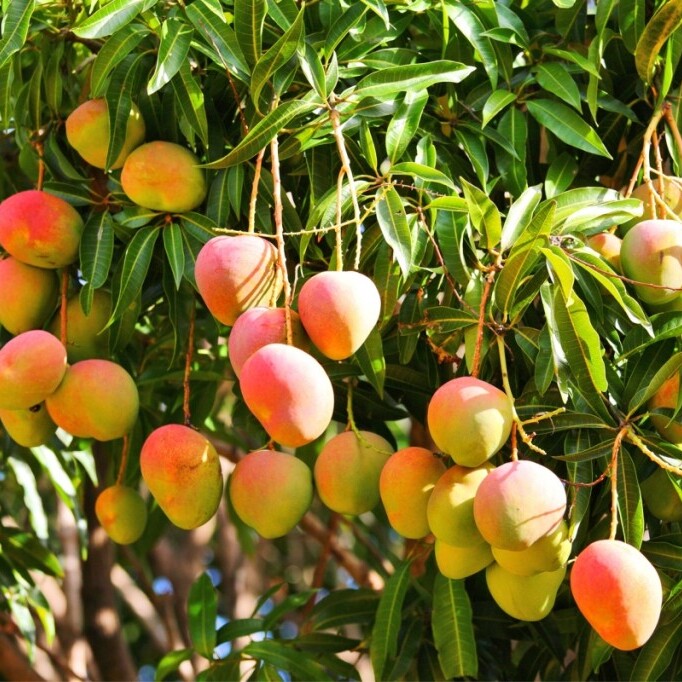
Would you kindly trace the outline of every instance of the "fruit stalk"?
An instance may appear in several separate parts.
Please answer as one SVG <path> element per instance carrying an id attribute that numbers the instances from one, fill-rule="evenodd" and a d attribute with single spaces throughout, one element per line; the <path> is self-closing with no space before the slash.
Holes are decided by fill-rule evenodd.
<path id="1" fill-rule="evenodd" d="M 184 423 L 187 427 L 191 425 L 190 394 L 190 377 L 194 346 L 194 338 L 196 311 L 193 300 L 190 314 L 187 347 L 185 358 L 185 364 L 183 380 L 183 413 Z"/>
<path id="2" fill-rule="evenodd" d="M 616 436 L 613 444 L 610 468 L 611 486 L 611 515 L 609 539 L 615 540 L 618 526 L 618 490 L 617 486 L 618 478 L 618 458 L 622 444 L 622 441 L 630 428 L 626 425 L 621 428 Z"/>
<path id="3" fill-rule="evenodd" d="M 254 171 L 254 177 L 253 181 L 249 207 L 248 226 L 248 233 L 251 234 L 255 233 L 255 227 L 256 209 L 259 185 L 263 160 L 266 148 L 264 146 L 257 155 Z"/>
<path id="4" fill-rule="evenodd" d="M 60 340 L 64 347 L 67 348 L 68 335 L 67 331 L 68 323 L 68 312 L 67 314 L 68 298 L 69 274 L 67 268 L 63 268 L 61 275 L 61 291 L 60 314 Z"/>
<path id="5" fill-rule="evenodd" d="M 123 442 L 121 456 L 121 460 L 116 480 L 116 485 L 123 485 L 123 481 L 128 460 L 130 448 L 130 436 L 127 434 L 123 436 Z"/>

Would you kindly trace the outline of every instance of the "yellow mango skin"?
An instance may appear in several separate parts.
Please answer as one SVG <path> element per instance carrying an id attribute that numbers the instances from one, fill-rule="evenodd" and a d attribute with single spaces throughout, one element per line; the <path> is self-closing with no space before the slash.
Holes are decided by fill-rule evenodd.
<path id="1" fill-rule="evenodd" d="M 398 450 L 388 458 L 381 471 L 379 482 L 380 496 L 390 524 L 394 530 L 405 538 L 416 539 L 426 536 L 430 531 L 427 516 L 427 504 L 437 481 L 445 472 L 445 465 L 433 452 L 425 448 L 413 446 Z"/>
<path id="2" fill-rule="evenodd" d="M 283 279 L 278 263 L 277 249 L 270 241 L 256 235 L 240 235 L 238 236 L 219 236 L 208 241 L 199 252 L 195 266 L 195 276 L 198 290 L 211 314 L 221 323 L 232 326 L 244 311 L 257 306 L 273 307 L 283 288 Z"/>
<path id="3" fill-rule="evenodd" d="M 438 569 L 445 577 L 457 580 L 466 578 L 484 569 L 494 561 L 490 546 L 486 542 L 466 547 L 462 547 L 450 545 L 436 538 L 434 549 L 435 558 Z"/>
<path id="4" fill-rule="evenodd" d="M 88 164 L 101 169 L 106 169 L 106 160 L 109 148 L 110 132 L 107 101 L 103 98 L 87 100 L 73 110 L 66 120 L 65 125 L 67 141 Z M 138 107 L 134 103 L 131 108 L 126 126 L 126 131 L 123 147 L 109 169 L 116 169 L 121 168 L 131 151 L 143 142 L 145 135 L 145 124 Z"/>
<path id="5" fill-rule="evenodd" d="M 588 245 L 603 257 L 617 272 L 621 272 L 622 268 L 620 259 L 620 255 L 622 244 L 622 240 L 614 234 L 607 232 L 603 232 L 588 237 L 586 241 Z"/>
<path id="6" fill-rule="evenodd" d="M 46 399 L 47 408 L 52 418 L 58 426 L 74 436 L 106 441 L 122 438 L 131 431 L 137 420 L 139 405 L 139 397 L 136 385 L 133 379 L 125 369 L 112 361 L 97 359 L 82 360 L 69 366 L 58 389 Z"/>
<path id="7" fill-rule="evenodd" d="M 568 537 L 568 525 L 563 519 L 557 529 L 550 534 L 541 538 L 524 550 L 516 551 L 505 550 L 493 547 L 492 552 L 497 563 L 511 573 L 522 576 L 529 576 L 541 573 L 555 571 L 565 566 L 571 553 L 572 544 Z"/>
<path id="8" fill-rule="evenodd" d="M 474 498 L 480 485 L 494 467 L 487 463 L 476 468 L 469 468 L 456 465 L 447 469 L 437 482 L 428 501 L 427 516 L 429 527 L 435 537 L 450 545 L 462 547 L 471 547 L 485 542 L 474 520 Z"/>
<path id="9" fill-rule="evenodd" d="M 580 611 L 596 632 L 609 644 L 620 650 L 628 651 L 641 647 L 651 636 L 657 627 L 662 605 L 662 585 L 657 571 L 644 555 L 635 548 L 621 541 L 605 539 L 591 543 L 578 555 L 571 570 L 570 581 L 571 592 Z"/>
<path id="10" fill-rule="evenodd" d="M 675 485 L 666 471 L 659 468 L 641 484 L 641 491 L 643 502 L 653 516 L 665 522 L 671 522 L 682 521 L 682 500 Z M 682 479 L 676 477 L 678 487 L 681 483 Z"/>
<path id="11" fill-rule="evenodd" d="M 563 483 L 549 468 L 529 460 L 519 460 L 505 463 L 492 471 L 481 483 L 475 495 L 473 508 L 475 522 L 484 539 L 494 547 L 516 551 L 526 549 L 542 537 L 551 533 L 559 526 L 566 510 L 567 499 Z"/>
<path id="12" fill-rule="evenodd" d="M 124 192 L 132 201 L 140 206 L 159 212 L 181 213 L 193 210 L 203 202 L 207 192 L 207 187 L 204 171 L 199 167 L 200 161 L 193 152 L 177 144 L 164 141 L 153 141 L 139 146 L 126 157 L 121 174 L 121 184 Z"/>
<path id="13" fill-rule="evenodd" d="M 259 450 L 248 454 L 237 463 L 228 483 L 230 497 L 235 511 L 242 520 L 264 538 L 271 539 L 283 536 L 292 531 L 309 508 L 313 498 L 312 474 L 308 466 L 301 460 L 292 455 L 270 450 Z"/>
<path id="14" fill-rule="evenodd" d="M 33 267 L 11 257 L 0 260 L 0 325 L 13 335 L 34 329 L 42 328 L 56 307 L 59 294 L 59 281 L 55 270 Z"/>
<path id="15" fill-rule="evenodd" d="M 30 448 L 45 444 L 53 437 L 57 427 L 47 412 L 44 402 L 27 409 L 17 410 L 0 410 L 0 420 L 8 435 L 18 444 Z"/>
<path id="16" fill-rule="evenodd" d="M 661 197 L 666 205 L 678 216 L 682 216 L 682 182 L 680 178 L 662 178 L 662 191 L 658 179 L 653 179 L 653 183 L 654 187 Z M 619 232 L 624 234 L 637 224 L 638 222 L 658 218 L 659 207 L 654 210 L 652 207 L 650 191 L 644 182 L 634 188 L 629 198 L 638 199 L 642 201 L 643 205 L 643 211 L 641 216 L 619 226 Z"/>
<path id="17" fill-rule="evenodd" d="M 259 306 L 244 311 L 236 320 L 230 332 L 228 340 L 229 359 L 236 376 L 240 376 L 242 367 L 248 358 L 258 349 L 271 343 L 287 343 L 286 320 L 286 312 L 284 308 L 272 308 Z M 292 344 L 308 353 L 311 345 L 296 311 L 290 309 L 290 315 L 292 334 Z"/>
<path id="18" fill-rule="evenodd" d="M 147 520 L 147 510 L 145 502 L 137 490 L 121 484 L 116 484 L 103 490 L 98 496 L 95 503 L 95 513 L 101 525 L 109 537 L 117 544 L 126 545 L 137 541 L 143 534 Z"/>
<path id="19" fill-rule="evenodd" d="M 315 461 L 314 478 L 319 497 L 328 508 L 341 514 L 356 515 L 370 511 L 377 505 L 380 499 L 379 481 L 382 469 L 393 452 L 393 448 L 389 442 L 379 435 L 366 431 L 359 431 L 357 435 L 352 431 L 346 431 L 336 435 L 325 444 Z"/>
<path id="20" fill-rule="evenodd" d="M 493 563 L 486 568 L 486 581 L 492 597 L 499 607 L 506 613 L 512 617 L 525 622 L 534 622 L 545 618 L 551 611 L 554 605 L 557 593 L 566 574 L 566 567 L 562 567 L 554 571 L 540 573 L 530 576 L 519 576 L 507 571 L 497 563 Z"/>
<path id="21" fill-rule="evenodd" d="M 0 245 L 12 256 L 29 265 L 51 269 L 65 267 L 77 260 L 80 240 L 84 224 L 78 212 L 64 200 L 45 191 L 26 190 L 9 196 L 0 205 Z"/>
<path id="22" fill-rule="evenodd" d="M 42 402 L 55 391 L 62 381 L 67 367 L 66 351 L 60 342 L 51 334 L 42 330 L 31 330 L 15 336 L 0 349 L 0 409 L 8 409 L 12 410 L 27 409 Z"/>
<path id="23" fill-rule="evenodd" d="M 493 385 L 473 377 L 466 376 L 452 379 L 438 388 L 432 397 L 428 407 L 427 420 L 431 435 L 437 447 L 452 457 L 456 464 L 473 468 L 482 464 L 500 450 L 509 437 L 513 421 L 511 404 L 505 393 Z"/>
<path id="24" fill-rule="evenodd" d="M 314 344 L 326 357 L 335 360 L 346 359 L 355 353 L 365 341 L 378 321 L 381 310 L 381 298 L 375 283 L 364 274 L 354 271 L 328 271 L 315 274 L 304 282 L 299 294 L 298 309 L 303 326 Z"/>
<path id="25" fill-rule="evenodd" d="M 140 453 L 141 474 L 152 495 L 171 522 L 180 528 L 188 530 L 201 526 L 215 515 L 222 496 L 223 482 L 218 454 L 210 441 L 197 431 L 183 425 L 171 424 L 156 428 L 146 439 Z"/>
<path id="26" fill-rule="evenodd" d="M 334 394 L 332 384 L 322 365 L 306 352 L 293 346 L 275 343 L 264 346 L 248 358 L 241 371 L 240 384 L 242 395 L 247 406 L 273 440 L 286 447 L 298 447 L 311 442 L 323 434 L 331 422 L 334 405 Z"/>
<path id="27" fill-rule="evenodd" d="M 660 408 L 676 409 L 677 405 L 680 384 L 679 379 L 679 374 L 675 373 L 664 382 L 648 402 L 648 406 L 651 411 Z M 682 446 L 682 425 L 679 414 L 675 419 L 671 420 L 669 416 L 658 414 L 651 414 L 651 421 L 654 427 L 661 437 L 678 446 Z"/>

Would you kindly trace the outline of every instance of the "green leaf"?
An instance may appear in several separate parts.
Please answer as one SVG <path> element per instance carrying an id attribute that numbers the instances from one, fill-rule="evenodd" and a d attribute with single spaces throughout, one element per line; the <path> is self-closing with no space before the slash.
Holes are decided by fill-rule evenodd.
<path id="1" fill-rule="evenodd" d="M 3 14 L 2 21 L 2 38 L 0 41 L 0 67 L 3 67 L 9 60 L 13 54 L 23 47 L 27 40 L 30 23 L 35 7 L 35 0 L 12 0 Z M 6 7 L 3 2 L 3 9 Z"/>
<path id="2" fill-rule="evenodd" d="M 370 656 L 375 679 L 379 680 L 383 679 L 386 666 L 389 661 L 394 658 L 397 652 L 399 630 L 402 623 L 402 608 L 411 579 L 410 572 L 411 560 L 405 560 L 396 570 L 394 574 L 387 580 L 376 613 L 376 618 L 372 631 L 370 645 Z"/>
<path id="3" fill-rule="evenodd" d="M 542 193 L 539 185 L 526 189 L 509 208 L 507 215 L 501 230 L 500 245 L 501 250 L 505 251 L 514 245 L 523 236 L 527 236 L 526 231 L 533 220 L 533 214 L 540 201 Z M 544 218 L 540 225 L 544 226 L 545 223 Z M 549 231 L 549 225 L 547 225 L 547 234 Z M 542 227 L 539 228 L 544 231 Z"/>
<path id="4" fill-rule="evenodd" d="M 112 0 L 102 6 L 91 15 L 79 24 L 73 27 L 73 32 L 78 36 L 85 39 L 95 39 L 113 35 L 130 22 L 142 12 L 155 4 L 155 0 Z"/>
<path id="5" fill-rule="evenodd" d="M 116 66 L 124 60 L 128 55 L 132 54 L 141 41 L 148 35 L 148 31 L 137 23 L 125 27 L 110 37 L 104 44 L 98 53 L 93 64 L 91 74 L 91 91 L 93 97 L 99 97 L 104 93 L 107 87 L 107 79 Z"/>
<path id="6" fill-rule="evenodd" d="M 494 90 L 486 101 L 483 107 L 482 114 L 482 127 L 485 127 L 489 121 L 513 102 L 516 101 L 516 94 L 513 93 L 507 90 Z"/>
<path id="7" fill-rule="evenodd" d="M 637 43 L 635 54 L 635 62 L 638 75 L 648 85 L 653 79 L 656 61 L 660 54 L 664 44 L 675 30 L 682 24 L 682 0 L 668 0 L 660 6 L 646 25 Z"/>
<path id="8" fill-rule="evenodd" d="M 639 680 L 660 680 L 675 655 L 679 650 L 679 646 L 682 641 L 682 616 L 678 616 L 670 621 L 658 626 L 651 637 L 638 652 L 637 658 L 629 679 L 635 682 Z"/>
<path id="9" fill-rule="evenodd" d="M 180 110 L 191 127 L 207 147 L 208 145 L 208 127 L 203 90 L 197 80 L 193 77 L 189 61 L 183 61 L 176 75 L 170 82 Z"/>
<path id="10" fill-rule="evenodd" d="M 92 213 L 86 221 L 79 246 L 80 252 L 80 265 L 83 278 L 94 289 L 103 286 L 107 279 L 112 262 L 114 247 L 114 234 L 113 221 L 109 212 L 105 211 L 100 213 Z"/>
<path id="11" fill-rule="evenodd" d="M 339 19 L 330 27 L 325 40 L 323 52 L 326 58 L 334 60 L 336 47 L 360 21 L 367 11 L 367 7 L 360 2 L 352 3 L 345 11 L 341 12 Z M 328 86 L 327 89 L 330 93 L 334 88 Z"/>
<path id="12" fill-rule="evenodd" d="M 438 572 L 434 580 L 432 626 L 435 645 L 442 670 L 447 679 L 465 677 L 478 678 L 478 658 L 472 618 L 473 616 L 470 602 L 463 580 L 450 580 Z"/>
<path id="13" fill-rule="evenodd" d="M 405 153 L 409 144 L 418 130 L 423 111 L 428 100 L 428 90 L 418 90 L 406 93 L 404 98 L 398 105 L 395 112 L 386 129 L 386 150 L 389 158 L 393 164 Z"/>
<path id="14" fill-rule="evenodd" d="M 617 490 L 618 494 L 618 513 L 624 540 L 637 548 L 641 546 L 644 533 L 644 516 L 642 502 L 636 467 L 626 449 L 621 448 L 618 458 Z"/>
<path id="15" fill-rule="evenodd" d="M 155 673 L 155 681 L 159 682 L 165 679 L 179 667 L 181 663 L 191 659 L 194 654 L 194 650 L 190 648 L 171 651 L 164 655 L 158 664 Z"/>
<path id="16" fill-rule="evenodd" d="M 69 475 L 65 470 L 62 462 L 54 451 L 46 446 L 39 446 L 30 450 L 33 455 L 43 468 L 56 488 L 62 491 L 65 496 L 73 499 L 76 495 L 76 491 L 74 484 Z"/>
<path id="17" fill-rule="evenodd" d="M 599 79 L 599 69 L 589 59 L 585 57 L 577 50 L 567 50 L 551 47 L 543 47 L 543 53 L 554 56 L 568 61 L 574 63 L 582 68 L 585 72 Z"/>
<path id="18" fill-rule="evenodd" d="M 480 184 L 485 191 L 486 188 L 490 170 L 489 165 L 489 159 L 484 139 L 477 132 L 473 132 L 462 126 L 455 129 L 455 134 L 457 141 L 461 146 L 474 169 Z"/>
<path id="19" fill-rule="evenodd" d="M 379 397 L 383 398 L 384 392 L 384 385 L 386 370 L 386 361 L 384 355 L 381 335 L 379 329 L 375 327 L 361 347 L 356 352 L 355 356 L 364 374 L 375 389 Z"/>
<path id="20" fill-rule="evenodd" d="M 299 63 L 304 74 L 309 83 L 315 90 L 321 100 L 327 100 L 328 94 L 327 86 L 324 68 L 315 48 L 307 42 L 305 42 L 302 49 L 298 50 Z"/>
<path id="21" fill-rule="evenodd" d="M 56 577 L 63 577 L 63 570 L 56 556 L 45 547 L 33 534 L 25 532 L 18 529 L 1 527 L 0 532 L 0 544 L 4 553 L 10 554 L 13 560 L 28 569 L 37 569 L 46 574 Z"/>
<path id="22" fill-rule="evenodd" d="M 546 197 L 550 199 L 563 192 L 569 188 L 578 172 L 579 168 L 575 159 L 569 154 L 565 152 L 554 158 L 545 176 L 544 187 Z"/>
<path id="23" fill-rule="evenodd" d="M 266 13 L 266 4 L 264 0 L 234 0 L 234 30 L 239 45 L 247 63 L 252 67 L 256 64 L 261 55 L 263 26 Z"/>
<path id="24" fill-rule="evenodd" d="M 276 679 L 281 679 L 277 671 L 281 670 L 289 672 L 297 679 L 323 681 L 332 679 L 326 671 L 323 666 L 310 657 L 302 656 L 300 651 L 280 641 L 271 639 L 258 642 L 253 641 L 242 650 L 243 655 L 270 665 L 275 668 Z"/>
<path id="25" fill-rule="evenodd" d="M 619 0 L 618 11 L 618 16 L 620 32 L 624 45 L 630 53 L 634 54 L 645 26 L 646 4 L 645 0 Z"/>
<path id="26" fill-rule="evenodd" d="M 424 181 L 445 185 L 450 189 L 455 191 L 455 186 L 453 181 L 446 175 L 442 172 L 425 165 L 413 162 L 401 162 L 392 166 L 390 170 L 390 174 L 405 174 Z"/>
<path id="27" fill-rule="evenodd" d="M 360 80 L 355 89 L 354 96 L 383 98 L 393 96 L 400 92 L 418 92 L 433 85 L 447 82 L 452 83 L 459 83 L 476 69 L 474 67 L 466 66 L 458 62 L 446 60 L 436 60 L 431 62 L 395 67 L 389 67 L 373 73 Z"/>
<path id="28" fill-rule="evenodd" d="M 180 227 L 177 223 L 172 223 L 163 227 L 163 243 L 168 262 L 171 268 L 176 288 L 179 289 L 183 278 L 185 263 L 185 255 L 183 241 L 182 231 Z"/>
<path id="29" fill-rule="evenodd" d="M 310 622 L 314 630 L 322 631 L 336 628 L 351 624 L 367 624 L 373 620 L 379 599 L 379 595 L 373 590 L 365 588 L 359 589 L 341 589 L 330 593 L 314 605 L 310 615 Z"/>
<path id="30" fill-rule="evenodd" d="M 539 65 L 537 72 L 537 80 L 541 87 L 546 91 L 555 95 L 579 111 L 581 111 L 581 99 L 578 86 L 572 78 L 568 69 L 563 65 L 557 62 L 547 62 Z"/>
<path id="31" fill-rule="evenodd" d="M 160 30 L 160 38 L 155 68 L 147 86 L 147 93 L 151 95 L 159 90 L 172 79 L 187 59 L 194 31 L 192 27 L 177 18 L 169 18 L 162 23 Z"/>
<path id="32" fill-rule="evenodd" d="M 665 570 L 678 570 L 682 559 L 682 547 L 678 543 L 666 540 L 667 536 L 658 536 L 664 539 L 648 540 L 642 543 L 640 549 L 646 558 L 656 567 Z M 663 618 L 661 618 L 661 625 L 663 622 Z"/>
<path id="33" fill-rule="evenodd" d="M 661 364 L 651 365 L 647 368 L 649 370 L 646 375 L 644 381 L 640 383 L 638 388 L 633 394 L 628 403 L 628 416 L 632 415 L 639 409 L 648 402 L 651 397 L 659 390 L 663 383 L 682 367 L 682 353 L 676 353 Z"/>
<path id="34" fill-rule="evenodd" d="M 469 208 L 470 219 L 474 227 L 482 234 L 486 237 L 486 245 L 489 250 L 495 248 L 499 245 L 502 231 L 501 216 L 499 211 L 496 206 L 489 198 L 487 194 L 478 188 L 462 179 L 461 180 L 463 192 Z"/>
<path id="35" fill-rule="evenodd" d="M 39 491 L 35 475 L 32 469 L 27 462 L 10 456 L 5 460 L 13 472 L 16 480 L 23 492 L 23 501 L 30 514 L 31 526 L 39 540 L 47 541 L 49 534 L 48 521 Z M 44 405 L 40 409 L 46 409 Z"/>
<path id="36" fill-rule="evenodd" d="M 259 618 L 240 618 L 229 622 L 221 626 L 217 632 L 216 641 L 218 644 L 232 641 L 232 640 L 251 635 L 264 630 L 263 619 Z"/>
<path id="37" fill-rule="evenodd" d="M 548 99 L 536 99 L 525 102 L 529 111 L 536 120 L 565 143 L 582 150 L 612 159 L 611 155 L 594 129 L 586 123 L 580 115 L 565 105 Z"/>
<path id="38" fill-rule="evenodd" d="M 390 186 L 383 189 L 378 190 L 376 196 L 376 216 L 384 238 L 393 251 L 404 277 L 408 277 L 412 264 L 412 236 L 403 204 L 399 194 L 394 187 Z"/>
<path id="39" fill-rule="evenodd" d="M 216 630 L 217 600 L 216 591 L 207 573 L 202 573 L 194 582 L 190 588 L 188 599 L 187 613 L 188 617 L 188 628 L 192 644 L 197 652 L 210 660 L 213 656 L 213 651 L 216 644 Z"/>
<path id="40" fill-rule="evenodd" d="M 575 279 L 575 275 L 570 261 L 563 251 L 557 246 L 549 245 L 551 246 L 541 248 L 540 251 L 545 257 L 551 273 L 553 281 L 561 287 L 564 297 L 568 300 L 572 296 Z"/>

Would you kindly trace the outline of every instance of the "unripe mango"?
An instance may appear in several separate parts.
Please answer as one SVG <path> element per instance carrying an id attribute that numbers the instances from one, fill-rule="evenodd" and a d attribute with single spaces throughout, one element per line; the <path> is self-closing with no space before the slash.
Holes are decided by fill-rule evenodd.
<path id="1" fill-rule="evenodd" d="M 156 211 L 172 213 L 183 213 L 197 208 L 203 201 L 207 192 L 207 187 L 204 172 L 199 166 L 200 161 L 193 152 L 177 144 L 164 141 L 153 141 L 139 146 L 130 153 L 125 160 L 121 174 L 121 184 L 124 192 L 133 202 L 143 207 Z"/>
<path id="2" fill-rule="evenodd" d="M 457 464 L 468 467 L 477 467 L 487 460 L 500 450 L 509 437 L 513 420 L 511 403 L 505 393 L 491 384 L 473 377 L 468 376 L 451 379 L 436 390 L 429 403 L 427 417 L 428 425 L 432 438 L 439 449 L 450 455 Z"/>
<path id="3" fill-rule="evenodd" d="M 536 541 L 525 550 L 515 551 L 501 549 L 493 547 L 492 552 L 498 564 L 511 573 L 522 576 L 529 576 L 547 572 L 553 572 L 566 565 L 573 545 L 568 537 L 568 525 L 563 519 L 556 530 Z"/>
<path id="4" fill-rule="evenodd" d="M 170 424 L 155 429 L 144 442 L 140 455 L 141 474 L 152 495 L 173 524 L 183 529 L 192 529 L 204 524 L 213 517 L 216 512 L 222 496 L 223 482 L 218 454 L 209 440 L 197 431 L 184 425 Z"/>
<path id="5" fill-rule="evenodd" d="M 650 399 L 648 403 L 649 410 L 663 409 L 665 408 L 673 410 L 677 408 L 680 384 L 679 377 L 679 373 L 676 373 L 666 379 L 657 391 Z M 675 419 L 671 419 L 670 416 L 661 414 L 651 414 L 651 420 L 652 424 L 661 437 L 678 446 L 682 446 L 682 425 L 679 414 Z"/>
<path id="6" fill-rule="evenodd" d="M 138 540 L 144 531 L 147 519 L 147 510 L 145 502 L 137 490 L 125 485 L 115 484 L 105 489 L 98 495 L 95 505 L 95 512 L 98 519 L 108 536 L 115 542 L 122 545 L 130 544 Z"/>
<path id="7" fill-rule="evenodd" d="M 393 448 L 389 442 L 377 434 L 366 431 L 346 431 L 336 435 L 325 444 L 315 461 L 314 472 L 315 483 L 321 500 L 331 510 L 344 514 L 357 515 L 374 509 L 380 498 L 379 481 L 382 469 L 393 452 Z"/>
<path id="8" fill-rule="evenodd" d="M 65 267 L 77 260 L 80 240 L 84 225 L 79 213 L 64 200 L 47 192 L 35 190 L 25 190 L 9 196 L 0 205 L 0 245 L 11 255 L 26 264 L 49 269 Z"/>
<path id="9" fill-rule="evenodd" d="M 60 342 L 54 336 L 43 330 L 31 330 L 14 337 L 0 349 L 0 409 L 8 409 L 12 410 L 27 409 L 42 402 L 57 389 L 64 377 L 67 365 L 66 351 Z"/>
<path id="10" fill-rule="evenodd" d="M 594 235 L 587 238 L 587 244 L 604 258 L 617 272 L 621 271 L 620 255 L 622 244 L 622 240 L 614 234 L 609 232 L 602 232 Z"/>
<path id="11" fill-rule="evenodd" d="M 253 528 L 264 538 L 271 539 L 283 536 L 293 530 L 312 503 L 313 493 L 312 474 L 308 466 L 301 460 L 292 455 L 270 450 L 259 450 L 248 454 L 237 463 L 230 478 L 229 487 L 230 498 L 237 514 L 245 523 Z"/>
<path id="12" fill-rule="evenodd" d="M 427 510 L 427 518 L 431 532 L 439 539 L 450 545 L 464 547 L 468 547 L 481 544 L 485 542 L 474 520 L 474 498 L 480 485 L 494 467 L 487 463 L 475 468 L 468 468 L 456 465 L 446 470 L 437 482 L 428 501 Z"/>
<path id="13" fill-rule="evenodd" d="M 677 485 L 672 481 L 673 475 L 660 468 L 641 483 L 641 493 L 643 502 L 653 516 L 665 522 L 673 522 L 682 521 L 682 499 L 680 491 L 682 487 L 682 479 L 675 477 Z"/>
<path id="14" fill-rule="evenodd" d="M 682 226 L 678 221 L 672 220 L 652 219 L 637 223 L 624 237 L 621 249 L 621 262 L 624 274 L 630 279 L 653 285 L 653 287 L 642 284 L 634 286 L 639 299 L 645 303 L 658 305 L 669 302 L 678 297 L 682 288 Z"/>
<path id="15" fill-rule="evenodd" d="M 331 382 L 323 368 L 313 357 L 301 349 L 283 344 L 268 344 L 255 352 L 243 365 L 240 377 L 240 386 L 245 403 L 272 439 L 284 446 L 297 447 L 311 442 L 324 433 L 331 421 L 334 407 L 334 394 Z"/>
<path id="16" fill-rule="evenodd" d="M 326 357 L 335 360 L 346 359 L 362 346 L 377 322 L 381 311 L 381 298 L 375 283 L 364 274 L 354 271 L 326 271 L 314 275 L 304 282 L 299 294 L 298 309 L 303 326 L 314 344 Z"/>
<path id="17" fill-rule="evenodd" d="M 56 426 L 47 411 L 44 402 L 27 409 L 13 410 L 0 410 L 0 420 L 8 435 L 18 444 L 30 448 L 45 444 L 49 441 L 56 431 Z"/>
<path id="18" fill-rule="evenodd" d="M 539 621 L 547 616 L 553 608 L 558 590 L 566 575 L 566 567 L 562 567 L 554 571 L 540 573 L 530 576 L 520 576 L 507 571 L 496 563 L 492 563 L 486 570 L 486 581 L 492 597 L 499 607 L 506 613 L 512 617 L 522 621 L 531 622 Z"/>
<path id="19" fill-rule="evenodd" d="M 29 330 L 42 328 L 57 304 L 59 292 L 59 280 L 54 270 L 34 267 L 26 264 L 12 257 L 0 260 L 0 325 L 12 334 L 16 335 Z"/>
<path id="20" fill-rule="evenodd" d="M 198 254 L 195 266 L 195 276 L 198 290 L 210 312 L 217 320 L 230 327 L 245 310 L 258 306 L 273 307 L 283 288 L 283 280 L 278 264 L 278 256 L 276 246 L 261 236 L 244 234 L 237 236 L 221 236 L 213 238 L 204 245 Z"/>
<path id="21" fill-rule="evenodd" d="M 580 611 L 596 632 L 609 644 L 620 650 L 629 651 L 642 646 L 653 634 L 659 620 L 662 604 L 662 585 L 657 571 L 644 555 L 635 548 L 619 540 L 604 539 L 591 543 L 578 555 L 571 570 L 570 583 L 571 591 Z"/>
<path id="22" fill-rule="evenodd" d="M 490 472 L 481 483 L 476 492 L 473 508 L 475 522 L 484 539 L 494 547 L 516 551 L 526 549 L 542 537 L 550 534 L 558 527 L 565 513 L 567 500 L 563 483 L 551 470 L 540 464 L 527 460 L 519 460 L 505 463 Z"/>
<path id="23" fill-rule="evenodd" d="M 106 441 L 121 438 L 131 431 L 137 419 L 139 406 L 139 398 L 137 388 L 133 379 L 125 369 L 112 361 L 97 359 L 90 359 L 77 362 L 69 366 L 60 385 L 46 400 L 47 408 L 52 418 L 58 426 L 74 436 Z"/>
<path id="24" fill-rule="evenodd" d="M 457 580 L 466 578 L 484 569 L 494 561 L 490 546 L 485 542 L 469 546 L 458 546 L 450 545 L 436 538 L 434 549 L 436 563 L 439 570 L 445 577 Z"/>
<path id="25" fill-rule="evenodd" d="M 229 359 L 236 376 L 239 377 L 244 363 L 256 350 L 271 343 L 287 343 L 286 318 L 286 310 L 282 308 L 272 308 L 259 306 L 244 311 L 235 321 L 228 337 Z M 290 310 L 290 316 L 293 345 L 307 352 L 310 348 L 310 342 L 301 324 L 299 316 L 294 310 Z"/>
<path id="26" fill-rule="evenodd" d="M 425 536 L 430 532 L 427 516 L 427 504 L 437 481 L 445 472 L 445 465 L 433 452 L 425 448 L 412 446 L 400 449 L 389 457 L 382 469 L 379 482 L 380 495 L 390 524 L 394 530 L 406 538 L 417 539 Z"/>
<path id="27" fill-rule="evenodd" d="M 73 110 L 65 121 L 66 136 L 69 143 L 88 164 L 101 169 L 105 169 L 110 139 L 110 131 L 108 106 L 104 97 L 86 101 Z M 124 161 L 133 149 L 143 142 L 145 134 L 145 123 L 137 106 L 132 104 L 126 125 L 125 138 L 120 152 L 109 169 L 117 169 L 123 166 Z"/>

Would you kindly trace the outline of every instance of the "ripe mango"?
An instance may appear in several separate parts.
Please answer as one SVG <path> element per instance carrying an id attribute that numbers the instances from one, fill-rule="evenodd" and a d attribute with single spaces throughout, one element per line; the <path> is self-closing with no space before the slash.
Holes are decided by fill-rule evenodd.
<path id="1" fill-rule="evenodd" d="M 680 384 L 679 373 L 675 373 L 667 379 L 650 399 L 648 403 L 648 409 L 653 410 L 667 408 L 674 410 L 677 408 Z M 670 416 L 661 414 L 651 414 L 651 420 L 652 424 L 661 437 L 678 446 L 682 446 L 682 425 L 679 414 L 675 419 L 671 419 Z"/>
<path id="2" fill-rule="evenodd" d="M 445 577 L 456 580 L 468 577 L 484 569 L 494 561 L 490 546 L 485 542 L 469 546 L 458 546 L 450 545 L 437 538 L 435 542 L 434 550 L 436 563 L 439 570 Z"/>
<path id="3" fill-rule="evenodd" d="M 56 431 L 56 426 L 47 411 L 44 402 L 27 409 L 9 410 L 0 409 L 0 420 L 8 435 L 18 444 L 30 448 L 45 444 L 49 441 Z"/>
<path id="4" fill-rule="evenodd" d="M 219 457 L 212 443 L 198 431 L 184 425 L 170 424 L 155 429 L 146 439 L 140 453 L 141 474 L 149 490 L 171 522 L 180 528 L 189 530 L 204 524 L 213 517 L 216 512 L 222 496 L 223 486 Z"/>
<path id="5" fill-rule="evenodd" d="M 95 511 L 97 518 L 109 537 L 115 542 L 122 545 L 130 544 L 138 540 L 144 531 L 147 519 L 147 510 L 145 502 L 137 490 L 125 485 L 116 484 L 104 489 L 98 496 L 95 503 Z"/>
<path id="6" fill-rule="evenodd" d="M 614 234 L 609 232 L 601 232 L 588 237 L 586 241 L 589 246 L 603 257 L 617 272 L 621 272 L 621 266 L 620 255 L 622 244 L 622 240 Z"/>
<path id="7" fill-rule="evenodd" d="M 313 493 L 312 473 L 304 462 L 293 455 L 271 450 L 259 450 L 248 454 L 237 463 L 229 481 L 229 493 L 235 511 L 244 522 L 253 528 L 264 538 L 271 539 L 283 536 L 293 530 L 312 503 Z"/>
<path id="8" fill-rule="evenodd" d="M 681 178 L 671 177 L 669 178 L 662 178 L 662 188 L 658 178 L 653 179 L 653 185 L 663 201 L 676 215 L 682 216 L 682 187 Z M 623 235 L 638 223 L 647 220 L 659 218 L 660 207 L 652 208 L 651 193 L 645 182 L 634 188 L 629 198 L 642 200 L 643 206 L 643 212 L 641 216 L 621 225 L 619 229 Z"/>

